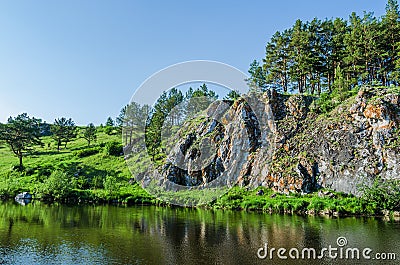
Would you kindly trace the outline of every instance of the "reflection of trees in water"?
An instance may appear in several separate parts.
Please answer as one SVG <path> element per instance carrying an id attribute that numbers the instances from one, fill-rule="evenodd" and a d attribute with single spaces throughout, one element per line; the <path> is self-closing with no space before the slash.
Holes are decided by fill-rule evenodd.
<path id="1" fill-rule="evenodd" d="M 256 260 L 256 251 L 266 242 L 272 247 L 300 248 L 307 247 L 321 248 L 334 243 L 343 223 L 353 233 L 354 239 L 359 235 L 367 235 L 373 231 L 378 231 L 372 240 L 382 243 L 384 237 L 386 241 L 387 235 L 381 231 L 388 226 L 375 220 L 365 224 L 359 219 L 348 219 L 340 220 L 317 218 L 310 218 L 240 212 L 230 212 L 180 208 L 142 207 L 85 206 L 81 207 L 29 205 L 24 207 L 11 204 L 0 206 L 0 241 L 2 252 L 7 245 L 10 249 L 17 249 L 21 243 L 21 239 L 31 238 L 28 244 L 35 242 L 36 250 L 43 255 L 58 255 L 67 242 L 67 246 L 77 250 L 85 246 L 99 255 L 105 255 L 104 259 L 108 259 L 122 263 L 135 263 L 140 260 L 152 264 L 212 264 L 216 263 L 233 264 L 265 263 L 265 260 Z M 376 244 L 362 246 L 374 247 Z"/>

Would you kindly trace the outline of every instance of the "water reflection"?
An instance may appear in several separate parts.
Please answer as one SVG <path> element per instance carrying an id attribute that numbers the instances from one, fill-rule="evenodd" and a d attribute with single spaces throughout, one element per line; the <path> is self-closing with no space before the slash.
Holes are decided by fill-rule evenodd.
<path id="1" fill-rule="evenodd" d="M 72 207 L 56 205 L 50 206 L 34 202 L 23 207 L 14 203 L 0 203 L 0 264 L 13 264 L 17 263 L 34 264 L 213 264 L 271 264 L 271 260 L 259 260 L 256 255 L 258 249 L 266 242 L 272 247 L 298 248 L 309 247 L 320 249 L 336 242 L 337 236 L 345 236 L 352 246 L 369 247 L 377 251 L 398 251 L 400 246 L 399 239 L 400 223 L 387 223 L 377 219 L 359 218 L 332 219 L 326 218 L 310 218 L 239 212 L 228 212 L 193 209 L 151 207 L 147 206 L 139 207 L 89 206 Z M 331 260 L 317 261 L 294 261 L 294 264 L 332 264 Z M 354 264 L 354 261 L 342 261 L 333 264 Z M 273 264 L 288 264 L 287 261 L 274 260 Z"/>

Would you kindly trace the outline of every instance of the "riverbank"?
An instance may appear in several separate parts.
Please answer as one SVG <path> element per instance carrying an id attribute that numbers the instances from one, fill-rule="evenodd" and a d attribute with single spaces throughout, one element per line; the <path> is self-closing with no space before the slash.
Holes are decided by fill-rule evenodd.
<path id="1" fill-rule="evenodd" d="M 292 194 L 288 195 L 276 193 L 269 189 L 261 188 L 249 191 L 236 187 L 219 199 L 211 204 L 211 207 L 218 209 L 230 209 L 252 211 L 260 211 L 270 213 L 309 215 L 319 215 L 336 217 L 353 216 L 385 216 L 391 219 L 399 219 L 400 212 L 393 209 L 386 209 L 381 205 L 384 203 L 376 200 L 368 200 L 364 198 L 342 193 L 326 190 L 322 190 L 308 194 Z"/>
<path id="2" fill-rule="evenodd" d="M 238 187 L 233 187 L 230 191 L 218 199 L 206 205 L 195 207 L 201 209 L 231 211 L 255 212 L 271 214 L 293 215 L 306 216 L 346 217 L 382 217 L 387 221 L 400 221 L 400 211 L 391 209 L 385 209 L 374 200 L 368 200 L 343 193 L 339 193 L 327 190 L 321 190 L 317 192 L 309 194 L 292 194 L 288 195 L 276 193 L 269 189 L 261 188 L 250 190 Z M 111 199 L 107 199 L 100 197 L 96 197 L 96 193 L 92 191 L 75 191 L 67 198 L 60 198 L 56 200 L 46 200 L 39 198 L 33 199 L 42 203 L 49 204 L 59 203 L 59 204 L 72 206 L 77 205 L 123 205 L 130 206 L 147 205 L 160 206 L 170 208 L 187 208 L 183 206 L 170 205 L 153 197 L 135 184 L 135 194 L 125 194 L 125 197 Z M 2 198 L 9 201 L 12 198 Z"/>

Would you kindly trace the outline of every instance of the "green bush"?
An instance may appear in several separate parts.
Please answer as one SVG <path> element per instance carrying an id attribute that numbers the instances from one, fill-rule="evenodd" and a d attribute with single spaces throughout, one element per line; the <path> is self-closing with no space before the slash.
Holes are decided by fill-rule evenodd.
<path id="1" fill-rule="evenodd" d="M 111 135 L 116 133 L 114 127 L 112 126 L 106 126 L 105 128 L 104 126 L 104 131 L 107 135 Z"/>
<path id="2" fill-rule="evenodd" d="M 374 204 L 376 206 L 376 210 L 400 210 L 400 180 L 384 180 L 376 178 L 372 186 L 364 186 L 361 188 L 363 192 L 363 199 L 370 204 Z"/>
<path id="3" fill-rule="evenodd" d="M 8 178 L 1 182 L 0 183 L 0 198 L 12 198 L 16 196 L 19 193 L 27 190 L 24 190 L 18 178 Z"/>
<path id="4" fill-rule="evenodd" d="M 316 103 L 317 103 L 317 107 L 320 111 L 322 113 L 328 113 L 338 106 L 341 103 L 345 100 L 353 96 L 359 91 L 356 87 L 355 89 L 349 90 L 341 91 L 337 89 L 333 90 L 331 93 L 327 92 L 322 93 Z"/>
<path id="5" fill-rule="evenodd" d="M 52 173 L 42 184 L 38 184 L 36 188 L 36 196 L 37 196 L 45 200 L 64 201 L 68 200 L 68 199 L 71 194 L 73 189 L 75 188 L 74 183 L 68 175 L 64 172 L 57 170 Z"/>
<path id="6" fill-rule="evenodd" d="M 104 179 L 103 183 L 104 189 L 108 194 L 110 198 L 111 198 L 115 197 L 118 191 L 119 191 L 120 183 L 118 182 L 116 177 L 112 176 L 108 176 Z"/>
<path id="7" fill-rule="evenodd" d="M 93 188 L 100 189 L 104 188 L 103 177 L 104 176 L 102 176 L 97 175 L 93 177 L 91 181 L 91 187 Z"/>
<path id="8" fill-rule="evenodd" d="M 105 150 L 108 155 L 117 156 L 119 156 L 123 154 L 123 149 L 122 144 L 116 141 L 111 141 L 113 142 L 108 142 L 105 146 Z"/>
<path id="9" fill-rule="evenodd" d="M 80 150 L 75 153 L 76 156 L 80 158 L 86 157 L 99 153 L 99 149 L 97 148 L 88 148 L 86 149 Z"/>
<path id="10" fill-rule="evenodd" d="M 326 208 L 325 201 L 323 199 L 317 198 L 313 198 L 307 208 L 309 210 L 315 210 L 313 211 L 318 212 L 324 210 Z"/>

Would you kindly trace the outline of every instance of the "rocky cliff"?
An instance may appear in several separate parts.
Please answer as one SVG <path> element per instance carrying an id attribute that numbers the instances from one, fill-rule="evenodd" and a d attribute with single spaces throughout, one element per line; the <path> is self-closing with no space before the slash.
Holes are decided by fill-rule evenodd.
<path id="1" fill-rule="evenodd" d="M 161 171 L 164 179 L 185 186 L 196 186 L 215 181 L 224 173 L 235 177 L 238 185 L 251 187 L 260 186 L 268 187 L 277 192 L 286 193 L 294 192 L 307 193 L 322 187 L 357 195 L 361 193 L 360 186 L 369 185 L 377 178 L 386 179 L 400 179 L 399 136 L 400 92 L 395 88 L 362 88 L 357 95 L 346 99 L 330 112 L 321 112 L 318 99 L 311 96 L 301 95 L 282 95 L 275 91 L 261 92 L 253 92 L 233 102 L 220 101 L 209 106 L 205 117 L 184 124 L 170 142 L 170 152 Z M 200 161 L 207 161 L 207 165 L 202 167 Z"/>

